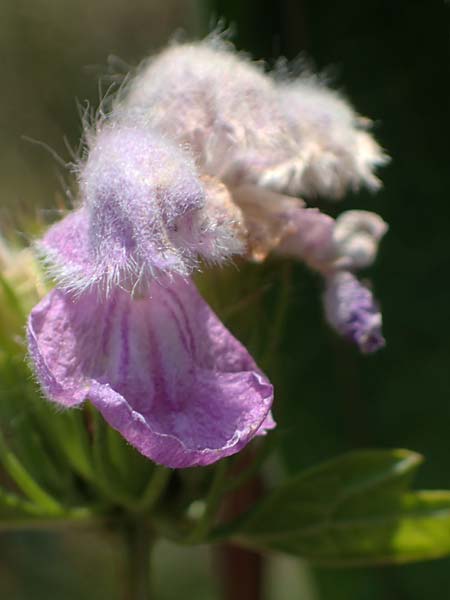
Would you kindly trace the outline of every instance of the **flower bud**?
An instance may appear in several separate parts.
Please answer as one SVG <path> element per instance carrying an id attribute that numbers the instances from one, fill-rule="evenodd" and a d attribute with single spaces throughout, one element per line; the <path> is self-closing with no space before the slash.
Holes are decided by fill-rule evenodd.
<path id="1" fill-rule="evenodd" d="M 388 225 L 380 216 L 372 212 L 358 210 L 344 211 L 336 220 L 333 235 L 333 240 L 336 247 L 336 252 L 341 258 L 338 259 L 338 265 L 344 268 L 355 269 L 364 268 L 370 266 L 374 261 L 377 255 L 379 242 L 388 230 Z"/>
<path id="2" fill-rule="evenodd" d="M 370 290 L 366 287 L 352 274 L 346 271 L 339 271 L 326 278 L 326 287 L 323 298 L 326 318 L 331 326 L 344 337 L 357 344 L 363 353 L 371 353 L 383 347 L 385 343 L 381 330 L 382 322 L 382 316 Z"/>

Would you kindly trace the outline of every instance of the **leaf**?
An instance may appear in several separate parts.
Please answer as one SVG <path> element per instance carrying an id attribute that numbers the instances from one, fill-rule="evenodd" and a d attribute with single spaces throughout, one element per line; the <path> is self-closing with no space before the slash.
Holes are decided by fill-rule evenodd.
<path id="1" fill-rule="evenodd" d="M 399 563 L 440 557 L 450 553 L 450 491 L 430 491 L 412 492 L 408 490 L 414 472 L 422 460 L 418 454 L 404 450 L 364 451 L 350 453 L 306 471 L 281 485 L 238 521 L 221 531 L 216 532 L 217 536 L 227 535 L 238 544 L 262 550 L 274 550 L 305 558 L 313 562 L 338 566 L 387 563 Z"/>

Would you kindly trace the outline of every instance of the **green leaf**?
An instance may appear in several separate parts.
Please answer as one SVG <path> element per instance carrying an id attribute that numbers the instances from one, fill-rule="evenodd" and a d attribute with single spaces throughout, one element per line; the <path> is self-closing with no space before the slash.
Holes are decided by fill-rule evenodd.
<path id="1" fill-rule="evenodd" d="M 271 493 L 238 521 L 216 533 L 216 537 L 227 536 L 241 545 L 258 549 L 282 551 L 318 563 L 340 566 L 364 564 L 397 563 L 440 557 L 450 553 L 450 491 L 418 492 L 407 491 L 414 472 L 422 460 L 419 455 L 405 450 L 353 452 L 313 468 L 289 480 Z"/>

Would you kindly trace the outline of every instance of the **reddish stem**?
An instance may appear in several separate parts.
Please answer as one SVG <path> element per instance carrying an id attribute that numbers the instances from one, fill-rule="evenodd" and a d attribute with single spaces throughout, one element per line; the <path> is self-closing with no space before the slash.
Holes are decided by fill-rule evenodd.
<path id="1" fill-rule="evenodd" d="M 223 600 L 262 600 L 263 593 L 264 557 L 259 553 L 229 544 L 224 544 L 217 549 L 216 553 Z M 250 508 L 262 495 L 262 483 L 260 477 L 256 477 L 231 494 L 227 498 L 223 513 L 224 521 L 232 520 Z M 249 466 L 253 458 L 252 454 L 248 453 L 245 460 L 239 461 L 240 463 L 234 474 L 236 477 Z"/>
<path id="2" fill-rule="evenodd" d="M 230 545 L 224 545 L 218 549 L 218 558 L 220 566 L 221 589 L 223 600 L 262 600 L 262 585 L 264 566 L 263 557 L 258 553 L 240 548 Z"/>

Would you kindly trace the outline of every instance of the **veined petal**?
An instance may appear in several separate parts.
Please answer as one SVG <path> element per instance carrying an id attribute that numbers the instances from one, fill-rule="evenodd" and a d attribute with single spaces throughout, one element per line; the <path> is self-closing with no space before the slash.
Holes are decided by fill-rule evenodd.
<path id="1" fill-rule="evenodd" d="M 188 275 L 196 264 L 197 253 L 189 244 L 192 230 L 195 226 L 195 214 L 205 206 L 205 193 L 189 155 L 152 129 L 144 129 L 138 124 L 123 126 L 113 122 L 100 126 L 90 140 L 87 160 L 81 165 L 79 178 L 81 198 L 89 216 L 87 247 L 107 289 L 118 284 L 124 286 L 128 278 L 135 283 L 148 283 L 155 275 L 167 273 Z"/>
<path id="2" fill-rule="evenodd" d="M 110 425 L 116 429 L 143 454 L 158 463 L 177 468 L 209 464 L 239 451 L 256 435 L 275 425 L 269 416 L 274 390 L 245 349 L 226 329 L 199 295 L 191 282 L 180 278 L 173 278 L 164 286 L 154 281 L 149 290 L 149 298 L 134 299 L 124 291 L 117 290 L 105 301 L 91 291 L 74 300 L 73 296 L 57 289 L 50 293 L 31 313 L 28 328 L 31 354 L 39 381 L 50 399 L 66 406 L 72 406 L 88 399 L 95 405 Z"/>

